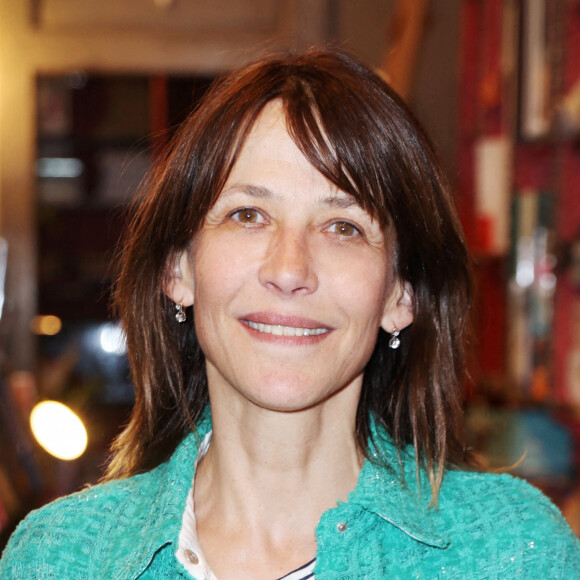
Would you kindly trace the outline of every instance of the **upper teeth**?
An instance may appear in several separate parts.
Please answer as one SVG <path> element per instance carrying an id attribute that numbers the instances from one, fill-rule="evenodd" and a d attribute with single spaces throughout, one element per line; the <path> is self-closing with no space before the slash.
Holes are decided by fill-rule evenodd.
<path id="1" fill-rule="evenodd" d="M 329 329 L 325 328 L 300 328 L 278 325 L 273 325 L 251 322 L 253 321 L 246 321 L 250 327 L 260 332 L 281 336 L 310 336 L 323 334 L 329 332 Z"/>

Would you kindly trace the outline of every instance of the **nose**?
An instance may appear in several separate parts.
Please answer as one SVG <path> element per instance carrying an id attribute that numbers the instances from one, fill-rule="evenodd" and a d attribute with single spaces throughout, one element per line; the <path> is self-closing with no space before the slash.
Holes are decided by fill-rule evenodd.
<path id="1" fill-rule="evenodd" d="M 315 267 L 310 251 L 306 232 L 281 231 L 272 236 L 265 256 L 259 270 L 259 280 L 263 286 L 287 296 L 298 294 L 308 294 L 314 292 L 318 286 L 318 279 Z"/>

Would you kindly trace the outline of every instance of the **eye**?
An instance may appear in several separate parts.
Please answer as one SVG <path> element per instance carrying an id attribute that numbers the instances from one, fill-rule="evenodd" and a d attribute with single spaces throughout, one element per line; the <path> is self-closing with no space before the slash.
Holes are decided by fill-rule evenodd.
<path id="1" fill-rule="evenodd" d="M 230 217 L 242 224 L 246 224 L 250 225 L 264 223 L 265 221 L 264 216 L 257 210 L 253 208 L 250 207 L 246 208 L 239 209 L 231 213 Z"/>
<path id="2" fill-rule="evenodd" d="M 338 235 L 345 238 L 353 237 L 362 235 L 362 233 L 357 227 L 350 223 L 345 221 L 339 221 L 332 224 L 327 230 Z"/>

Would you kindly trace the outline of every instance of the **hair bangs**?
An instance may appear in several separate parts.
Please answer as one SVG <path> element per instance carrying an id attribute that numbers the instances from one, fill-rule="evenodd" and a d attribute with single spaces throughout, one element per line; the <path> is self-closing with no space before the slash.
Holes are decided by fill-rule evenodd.
<path id="1" fill-rule="evenodd" d="M 388 198 L 384 191 L 384 180 L 377 174 L 378 158 L 376 148 L 371 141 L 365 125 L 367 120 L 360 103 L 352 103 L 352 107 L 344 107 L 344 102 L 354 98 L 349 88 L 338 86 L 332 77 L 323 86 L 319 83 L 309 83 L 302 74 L 289 78 L 285 90 L 280 96 L 285 111 L 288 132 L 300 150 L 313 167 L 340 189 L 353 196 L 361 207 L 385 227 L 390 221 L 390 211 L 385 202 Z"/>

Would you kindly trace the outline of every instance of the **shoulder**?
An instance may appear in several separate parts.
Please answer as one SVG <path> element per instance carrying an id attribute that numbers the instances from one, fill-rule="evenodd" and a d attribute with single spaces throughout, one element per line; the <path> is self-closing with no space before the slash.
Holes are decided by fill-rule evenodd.
<path id="1" fill-rule="evenodd" d="M 444 526 L 449 530 L 451 542 L 459 546 L 469 543 L 479 545 L 482 557 L 494 558 L 506 565 L 515 563 L 524 570 L 545 571 L 546 577 L 561 578 L 559 571 L 580 573 L 580 541 L 573 533 L 559 510 L 541 491 L 519 478 L 506 474 L 497 474 L 460 471 L 449 471 L 445 476 L 440 495 L 438 512 Z"/>
<path id="2" fill-rule="evenodd" d="M 30 513 L 19 525 L 10 539 L 0 561 L 0 578 L 61 578 L 66 570 L 66 577 L 89 578 L 92 565 L 105 557 L 105 539 L 107 539 L 106 559 L 115 558 L 111 551 L 110 537 L 118 530 L 128 530 L 141 503 L 148 491 L 150 475 L 145 474 L 90 487 L 80 492 L 64 497 Z"/>
<path id="3" fill-rule="evenodd" d="M 195 435 L 191 435 L 184 438 L 168 461 L 145 473 L 87 488 L 81 492 L 62 498 L 30 514 L 18 527 L 11 538 L 0 561 L 0 578 L 20 579 L 69 578 L 80 580 L 99 578 L 114 578 L 118 580 L 138 577 L 149 565 L 154 555 L 164 547 L 177 542 L 187 495 L 192 485 L 197 448 Z"/>
<path id="4" fill-rule="evenodd" d="M 452 507 L 456 510 L 463 508 L 476 513 L 482 518 L 510 517 L 516 523 L 529 518 L 562 520 L 561 514 L 557 507 L 537 488 L 531 485 L 524 480 L 507 474 L 499 474 L 471 471 L 448 471 L 445 476 L 439 497 L 441 508 Z"/>
<path id="5" fill-rule="evenodd" d="M 97 485 L 58 500 L 30 514 L 18 527 L 12 536 L 0 560 L 0 578 L 20 579 L 71 578 L 78 580 L 100 578 L 134 578 L 146 569 L 154 555 L 163 547 L 177 541 L 186 500 L 193 481 L 198 443 L 193 432 L 180 443 L 168 461 L 147 472 L 124 479 Z"/>

